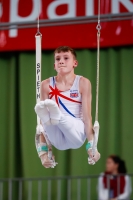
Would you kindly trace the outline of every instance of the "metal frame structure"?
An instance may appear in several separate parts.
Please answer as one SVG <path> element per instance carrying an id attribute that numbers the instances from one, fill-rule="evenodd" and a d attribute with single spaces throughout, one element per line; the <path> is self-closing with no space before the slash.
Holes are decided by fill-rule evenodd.
<path id="1" fill-rule="evenodd" d="M 66 190 L 67 200 L 71 200 L 72 198 L 72 189 L 71 189 L 74 182 L 75 182 L 76 186 L 76 191 L 74 195 L 76 200 L 82 200 L 82 195 L 81 197 L 82 192 L 86 192 L 87 200 L 91 200 L 92 199 L 91 188 L 94 187 L 94 182 L 95 184 L 95 189 L 97 186 L 98 178 L 104 175 L 90 175 L 86 176 L 68 176 L 52 177 L 32 178 L 9 178 L 5 179 L 0 178 L 0 200 L 4 200 L 4 196 L 3 192 L 6 187 L 6 193 L 8 197 L 8 200 L 12 200 L 13 194 L 13 188 L 16 183 L 18 187 L 18 189 L 14 191 L 16 192 L 18 196 L 18 200 L 22 200 L 24 195 L 26 200 L 32 200 L 33 194 L 33 185 L 36 184 L 37 189 L 36 200 L 40 200 L 44 199 L 44 196 L 42 196 L 42 190 L 46 189 L 45 190 L 46 195 L 47 193 L 47 197 L 45 197 L 46 200 L 52 200 L 52 196 L 53 184 L 54 181 L 56 184 L 56 195 L 54 199 L 59 200 L 61 200 L 62 192 L 62 181 L 66 181 L 66 185 L 65 190 Z M 110 188 L 110 184 L 109 180 L 111 175 L 107 175 L 108 183 L 108 189 Z M 118 180 L 118 196 L 120 192 L 120 185 Z M 133 174 L 128 174 L 128 175 L 133 181 Z M 82 184 L 84 180 L 86 183 L 83 188 Z M 46 183 L 47 187 L 43 187 L 44 182 Z M 117 176 L 120 177 L 121 175 Z M 26 188 L 25 186 L 26 183 Z"/>
<path id="2" fill-rule="evenodd" d="M 96 23 L 97 21 L 98 16 L 96 14 L 95 16 L 85 17 L 79 17 L 63 19 L 44 20 L 41 20 L 39 21 L 40 27 L 44 27 L 59 26 L 70 25 L 77 24 L 81 24 Z M 26 22 L 19 22 L 11 23 L 5 22 L 7 23 L 1 22 L 0 25 L 0 30 L 16 29 L 16 25 L 18 29 L 32 28 L 36 28 L 36 21 L 28 21 Z M 99 21 L 103 22 L 107 22 L 123 20 L 133 20 L 133 12 L 127 12 L 129 13 L 112 14 L 103 14 L 100 16 L 101 20 Z"/>

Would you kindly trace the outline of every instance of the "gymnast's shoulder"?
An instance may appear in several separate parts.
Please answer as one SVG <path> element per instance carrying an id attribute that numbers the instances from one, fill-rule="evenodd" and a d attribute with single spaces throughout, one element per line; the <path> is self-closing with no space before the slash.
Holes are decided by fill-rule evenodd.
<path id="1" fill-rule="evenodd" d="M 50 78 L 48 78 L 44 80 L 41 82 L 41 91 L 49 91 L 49 88 Z"/>
<path id="2" fill-rule="evenodd" d="M 91 89 L 91 84 L 90 80 L 85 77 L 81 76 L 79 84 L 80 89 L 82 90 L 83 89 L 84 91 L 85 87 L 87 89 Z"/>

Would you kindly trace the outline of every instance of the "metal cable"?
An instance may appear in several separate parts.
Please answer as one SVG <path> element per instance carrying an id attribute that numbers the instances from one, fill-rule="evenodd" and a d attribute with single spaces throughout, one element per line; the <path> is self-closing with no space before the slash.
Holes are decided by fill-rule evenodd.
<path id="1" fill-rule="evenodd" d="M 99 71 L 100 57 L 100 32 L 101 28 L 100 21 L 100 0 L 98 2 L 98 23 L 96 28 L 97 30 L 97 71 L 96 86 L 96 108 L 95 117 L 95 121 L 98 121 L 98 108 L 99 94 Z"/>

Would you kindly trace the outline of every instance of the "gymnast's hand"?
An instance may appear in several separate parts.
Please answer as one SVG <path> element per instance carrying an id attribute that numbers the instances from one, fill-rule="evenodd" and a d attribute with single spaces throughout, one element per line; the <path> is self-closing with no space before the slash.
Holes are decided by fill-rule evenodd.
<path id="1" fill-rule="evenodd" d="M 48 155 L 48 153 L 46 153 L 40 156 L 40 157 L 42 164 L 45 168 L 54 168 L 55 166 L 55 160 L 53 155 L 51 160 L 50 158 L 49 160 Z"/>
<path id="2" fill-rule="evenodd" d="M 88 163 L 91 165 L 94 165 L 100 158 L 100 154 L 97 149 L 96 149 L 94 154 L 93 155 L 92 148 L 89 148 L 88 151 L 88 155 L 89 155 L 88 159 Z"/>

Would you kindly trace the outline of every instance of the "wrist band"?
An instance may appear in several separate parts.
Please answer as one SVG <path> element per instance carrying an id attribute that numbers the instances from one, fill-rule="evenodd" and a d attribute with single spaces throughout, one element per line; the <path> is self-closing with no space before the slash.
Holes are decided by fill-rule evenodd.
<path id="1" fill-rule="evenodd" d="M 93 141 L 89 141 L 86 145 L 86 150 L 88 151 L 89 148 L 92 148 L 93 144 Z"/>
<path id="2" fill-rule="evenodd" d="M 42 151 L 46 151 L 47 152 L 48 151 L 48 147 L 46 146 L 39 146 L 37 149 L 37 151 L 38 153 Z"/>

